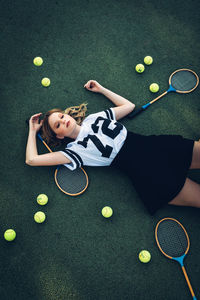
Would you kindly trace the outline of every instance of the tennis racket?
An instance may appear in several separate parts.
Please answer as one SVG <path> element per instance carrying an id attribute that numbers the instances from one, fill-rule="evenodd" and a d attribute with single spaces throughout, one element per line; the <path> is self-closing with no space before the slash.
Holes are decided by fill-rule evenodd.
<path id="1" fill-rule="evenodd" d="M 175 219 L 171 218 L 165 218 L 161 220 L 160 220 L 157 225 L 155 231 L 155 236 L 157 244 L 160 250 L 166 257 L 174 260 L 180 263 L 182 270 L 189 288 L 193 299 L 197 299 L 195 296 L 190 282 L 184 266 L 183 261 L 185 257 L 189 250 L 190 244 L 189 238 L 187 233 L 185 229 L 182 224 Z"/>
<path id="2" fill-rule="evenodd" d="M 86 172 L 83 168 L 79 168 L 73 171 L 69 170 L 68 168 L 63 165 L 59 165 L 55 171 L 54 179 L 55 179 L 56 184 L 61 191 L 66 194 L 72 196 L 77 196 L 81 194 L 87 189 L 88 185 L 88 176 Z M 50 148 L 42 138 L 39 132 L 37 134 L 38 137 L 49 151 L 49 152 L 53 152 Z"/>
<path id="3" fill-rule="evenodd" d="M 196 89 L 199 83 L 199 79 L 197 74 L 193 71 L 189 69 L 180 69 L 175 71 L 170 75 L 169 80 L 169 86 L 168 90 L 153 100 L 139 108 L 135 110 L 128 115 L 128 118 L 132 118 L 148 108 L 149 106 L 167 94 L 171 92 L 184 93 L 189 93 Z"/>

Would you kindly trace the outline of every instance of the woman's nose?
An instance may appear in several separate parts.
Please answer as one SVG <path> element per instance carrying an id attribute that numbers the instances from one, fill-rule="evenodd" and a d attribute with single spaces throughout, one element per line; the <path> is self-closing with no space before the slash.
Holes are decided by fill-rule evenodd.
<path id="1" fill-rule="evenodd" d="M 65 123 L 66 121 L 65 117 L 64 117 L 61 119 L 62 123 Z"/>

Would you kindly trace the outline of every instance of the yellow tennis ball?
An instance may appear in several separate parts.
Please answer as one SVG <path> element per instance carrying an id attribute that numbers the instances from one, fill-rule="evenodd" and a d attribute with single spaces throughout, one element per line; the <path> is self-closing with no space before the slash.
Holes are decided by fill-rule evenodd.
<path id="1" fill-rule="evenodd" d="M 37 197 L 37 203 L 40 205 L 46 205 L 48 201 L 48 196 L 45 194 L 39 194 Z"/>
<path id="2" fill-rule="evenodd" d="M 159 85 L 157 83 L 153 83 L 149 86 L 149 90 L 154 93 L 158 92 L 159 90 Z"/>
<path id="3" fill-rule="evenodd" d="M 46 217 L 45 213 L 44 213 L 40 211 L 39 211 L 34 214 L 34 218 L 35 222 L 39 223 L 43 223 L 45 221 Z"/>
<path id="4" fill-rule="evenodd" d="M 146 250 L 142 250 L 139 254 L 139 260 L 143 263 L 147 263 L 151 260 L 151 256 L 150 252 Z"/>
<path id="5" fill-rule="evenodd" d="M 143 64 L 137 64 L 135 68 L 136 72 L 140 73 L 144 72 L 145 68 Z"/>
<path id="6" fill-rule="evenodd" d="M 108 218 L 112 216 L 113 212 L 112 208 L 108 206 L 107 206 L 103 208 L 102 211 L 102 215 L 106 218 Z"/>
<path id="7" fill-rule="evenodd" d="M 50 79 L 45 77 L 46 78 L 43 78 L 41 82 L 44 87 L 48 87 L 50 84 Z"/>
<path id="8" fill-rule="evenodd" d="M 146 56 L 144 59 L 144 63 L 147 65 L 151 65 L 153 62 L 153 58 L 150 56 Z"/>
<path id="9" fill-rule="evenodd" d="M 40 57 L 35 57 L 33 61 L 34 65 L 39 66 L 41 66 L 43 63 L 43 59 Z"/>
<path id="10" fill-rule="evenodd" d="M 16 237 L 16 233 L 13 229 L 9 229 L 4 232 L 4 237 L 6 241 L 13 241 Z"/>

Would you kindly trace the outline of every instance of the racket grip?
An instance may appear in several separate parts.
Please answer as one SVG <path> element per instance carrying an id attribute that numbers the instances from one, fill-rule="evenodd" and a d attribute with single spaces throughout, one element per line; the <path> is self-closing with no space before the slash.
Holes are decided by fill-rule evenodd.
<path id="1" fill-rule="evenodd" d="M 141 107 L 137 109 L 132 111 L 131 113 L 126 116 L 130 119 L 131 119 L 135 117 L 137 115 L 143 111 L 145 110 L 143 109 L 145 108 Z"/>
<path id="2" fill-rule="evenodd" d="M 41 142 L 42 141 L 43 143 L 43 140 L 40 133 L 38 131 L 37 135 Z"/>
<path id="3" fill-rule="evenodd" d="M 196 296 L 195 295 L 190 282 L 187 274 L 184 266 L 182 266 L 182 270 L 183 272 L 187 283 L 192 296 L 193 300 L 197 300 Z"/>
<path id="4" fill-rule="evenodd" d="M 53 152 L 52 151 L 50 148 L 42 138 L 39 132 L 38 131 L 37 136 L 40 140 L 45 146 L 49 151 L 49 152 Z"/>

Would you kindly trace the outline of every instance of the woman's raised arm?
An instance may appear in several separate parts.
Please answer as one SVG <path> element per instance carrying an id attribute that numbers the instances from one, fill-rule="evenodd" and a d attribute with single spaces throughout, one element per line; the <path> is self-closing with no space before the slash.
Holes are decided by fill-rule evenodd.
<path id="1" fill-rule="evenodd" d="M 39 119 L 41 115 L 41 113 L 39 113 L 32 116 L 29 121 L 29 131 L 26 149 L 26 164 L 30 165 L 31 166 L 46 166 L 64 164 L 70 163 L 71 161 L 61 153 L 59 152 L 55 152 L 44 154 L 39 155 L 37 149 L 36 136 L 42 125 L 42 120 L 40 123 Z"/>
<path id="2" fill-rule="evenodd" d="M 107 89 L 100 85 L 97 81 L 93 80 L 89 80 L 84 86 L 86 88 L 90 91 L 97 92 L 102 94 L 110 100 L 116 107 L 114 107 L 115 115 L 117 120 L 118 120 L 124 117 L 130 113 L 131 112 L 132 112 L 135 107 L 135 103 L 134 105 L 132 102 L 125 98 Z"/>

